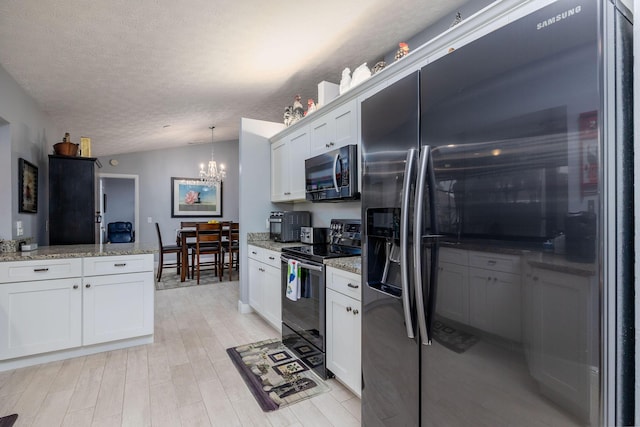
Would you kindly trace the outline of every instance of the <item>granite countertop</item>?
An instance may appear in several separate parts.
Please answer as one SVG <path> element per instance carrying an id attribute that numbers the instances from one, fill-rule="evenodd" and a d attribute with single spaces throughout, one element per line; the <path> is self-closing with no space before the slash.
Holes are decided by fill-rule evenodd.
<path id="1" fill-rule="evenodd" d="M 43 246 L 33 251 L 23 252 L 6 252 L 0 253 L 0 262 L 50 259 L 71 258 L 91 257 L 102 256 L 118 256 L 154 253 L 158 251 L 157 244 L 122 243 L 116 244 L 95 244 L 73 245 Z"/>
<path id="2" fill-rule="evenodd" d="M 565 255 L 541 252 L 527 252 L 523 254 L 523 258 L 527 263 L 533 267 L 538 268 L 556 271 L 568 274 L 584 276 L 592 276 L 598 273 L 597 263 L 581 263 L 569 261 L 566 259 Z"/>
<path id="3" fill-rule="evenodd" d="M 361 256 L 352 256 L 354 257 L 332 258 L 328 259 L 324 261 L 324 264 L 328 266 L 360 275 L 361 275 Z"/>
<path id="4" fill-rule="evenodd" d="M 304 243 L 298 242 L 294 242 L 282 243 L 269 240 L 269 233 L 257 232 L 259 233 L 248 233 L 247 238 L 247 244 L 279 252 L 284 248 L 304 245 Z M 355 257 L 336 258 L 324 260 L 324 264 L 326 265 L 357 274 L 361 274 L 361 259 L 360 255 Z"/>

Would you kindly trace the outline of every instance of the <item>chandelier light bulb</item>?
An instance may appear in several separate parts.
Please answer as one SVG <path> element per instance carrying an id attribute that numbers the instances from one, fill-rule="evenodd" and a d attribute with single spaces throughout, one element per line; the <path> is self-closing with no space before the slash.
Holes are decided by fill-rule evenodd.
<path id="1" fill-rule="evenodd" d="M 226 176 L 226 171 L 224 165 L 221 164 L 219 169 L 214 157 L 213 131 L 215 126 L 210 127 L 212 134 L 211 141 L 212 143 L 211 160 L 208 162 L 206 171 L 203 164 L 200 165 L 200 173 L 199 171 L 200 179 L 202 184 L 209 187 L 213 187 L 217 184 L 221 182 Z"/>

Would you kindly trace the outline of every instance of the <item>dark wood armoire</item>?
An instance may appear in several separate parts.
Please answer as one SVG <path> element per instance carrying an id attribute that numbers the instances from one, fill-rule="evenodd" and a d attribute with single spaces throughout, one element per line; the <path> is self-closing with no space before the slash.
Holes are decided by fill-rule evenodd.
<path id="1" fill-rule="evenodd" d="M 57 155 L 49 155 L 49 245 L 95 244 L 96 227 L 95 218 L 95 188 L 96 184 L 95 171 L 95 158 L 61 156 Z"/>

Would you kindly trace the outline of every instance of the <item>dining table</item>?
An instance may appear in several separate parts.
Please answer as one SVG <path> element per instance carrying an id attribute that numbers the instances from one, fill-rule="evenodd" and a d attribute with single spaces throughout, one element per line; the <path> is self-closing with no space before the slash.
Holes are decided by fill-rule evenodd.
<path id="1" fill-rule="evenodd" d="M 192 238 L 195 239 L 196 235 L 196 224 L 206 224 L 209 222 L 205 221 L 203 222 L 190 222 L 188 226 L 183 227 L 176 230 L 176 243 L 181 247 L 182 267 L 180 270 L 180 278 L 181 282 L 186 282 L 187 274 L 189 267 L 188 239 Z M 223 221 L 222 226 L 222 241 L 224 241 L 227 236 L 229 228 L 229 223 Z"/>

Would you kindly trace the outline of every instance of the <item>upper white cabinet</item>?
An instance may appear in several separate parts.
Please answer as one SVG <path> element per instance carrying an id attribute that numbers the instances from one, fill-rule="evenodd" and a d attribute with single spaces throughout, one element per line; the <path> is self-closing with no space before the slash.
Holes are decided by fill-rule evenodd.
<path id="1" fill-rule="evenodd" d="M 282 138 L 273 141 L 271 147 L 271 202 L 283 202 L 301 200 L 305 200 L 305 167 L 304 160 L 309 157 L 309 138 L 308 127 L 305 126 L 297 131 Z"/>
<path id="2" fill-rule="evenodd" d="M 358 142 L 357 100 L 353 99 L 312 120 L 309 126 L 311 135 L 310 150 L 309 158 L 346 145 L 359 143 Z"/>

